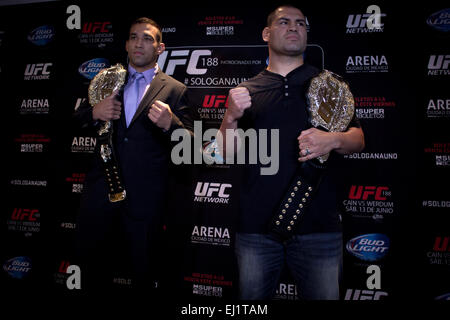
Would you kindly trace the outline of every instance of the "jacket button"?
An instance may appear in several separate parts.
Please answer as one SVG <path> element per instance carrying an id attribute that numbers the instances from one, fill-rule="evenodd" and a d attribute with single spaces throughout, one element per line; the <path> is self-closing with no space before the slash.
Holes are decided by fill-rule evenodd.
<path id="1" fill-rule="evenodd" d="M 128 142 L 128 138 L 126 136 L 123 141 L 126 142 Z"/>

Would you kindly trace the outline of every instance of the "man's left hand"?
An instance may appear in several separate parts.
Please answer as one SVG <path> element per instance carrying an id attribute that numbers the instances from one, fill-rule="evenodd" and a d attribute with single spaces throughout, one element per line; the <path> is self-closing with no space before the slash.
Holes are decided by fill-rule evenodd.
<path id="1" fill-rule="evenodd" d="M 150 109 L 149 108 L 148 116 L 151 121 L 157 126 L 167 131 L 170 128 L 172 119 L 172 113 L 171 109 L 169 105 L 159 100 L 156 100 L 152 105 Z"/>
<path id="2" fill-rule="evenodd" d="M 315 128 L 311 128 L 306 130 L 302 131 L 298 138 L 299 150 L 300 148 L 298 161 L 303 162 L 320 156 L 328 153 L 334 149 L 335 141 L 335 137 L 333 133 L 324 131 Z"/>

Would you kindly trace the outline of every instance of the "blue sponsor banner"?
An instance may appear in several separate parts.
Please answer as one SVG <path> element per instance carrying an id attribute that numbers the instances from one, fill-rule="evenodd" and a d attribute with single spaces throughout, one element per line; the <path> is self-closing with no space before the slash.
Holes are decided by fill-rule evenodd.
<path id="1" fill-rule="evenodd" d="M 53 40 L 55 33 L 54 27 L 50 25 L 44 25 L 39 27 L 38 27 L 31 31 L 28 35 L 27 39 L 32 43 L 38 46 L 43 46 L 47 44 Z"/>
<path id="2" fill-rule="evenodd" d="M 427 24 L 437 30 L 446 32 L 450 31 L 450 8 L 446 8 L 446 9 L 441 10 L 432 14 L 427 20 Z"/>
<path id="3" fill-rule="evenodd" d="M 356 237 L 348 241 L 346 245 L 346 248 L 349 253 L 362 260 L 367 261 L 375 261 L 379 260 L 385 256 L 389 250 L 390 242 L 389 238 L 383 234 L 374 233 L 372 234 L 367 234 Z"/>
<path id="4" fill-rule="evenodd" d="M 450 301 L 450 293 L 446 293 L 446 294 L 441 295 L 435 298 L 435 300 L 445 300 Z"/>
<path id="5" fill-rule="evenodd" d="M 11 277 L 18 279 L 21 279 L 28 275 L 31 270 L 32 266 L 31 260 L 29 257 L 23 256 L 18 256 L 20 257 L 15 257 L 8 260 L 4 263 L 3 267 L 4 271 L 8 273 Z"/>
<path id="6" fill-rule="evenodd" d="M 102 58 L 95 58 L 81 64 L 78 70 L 81 75 L 90 80 L 94 78 L 97 73 L 103 69 L 106 68 L 110 67 L 110 63 L 108 59 Z"/>

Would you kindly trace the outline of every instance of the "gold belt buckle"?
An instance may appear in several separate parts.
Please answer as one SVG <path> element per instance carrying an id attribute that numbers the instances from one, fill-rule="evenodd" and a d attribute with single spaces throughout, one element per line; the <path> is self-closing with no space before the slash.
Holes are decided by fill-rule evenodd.
<path id="1" fill-rule="evenodd" d="M 126 197 L 126 190 L 122 190 L 124 191 L 118 193 L 108 194 L 109 200 L 111 202 L 118 202 L 124 200 Z"/>

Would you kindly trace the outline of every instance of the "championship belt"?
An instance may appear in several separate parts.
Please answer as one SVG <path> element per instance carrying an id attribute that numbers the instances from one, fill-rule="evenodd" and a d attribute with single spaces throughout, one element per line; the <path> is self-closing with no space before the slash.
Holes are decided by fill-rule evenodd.
<path id="1" fill-rule="evenodd" d="M 327 70 L 323 70 L 320 74 L 312 79 L 307 94 L 311 125 L 326 131 L 333 132 L 342 132 L 346 130 L 354 115 L 354 98 L 346 82 L 339 76 Z M 323 164 L 329 158 L 329 153 L 316 158 Z"/>
<path id="2" fill-rule="evenodd" d="M 100 157 L 108 188 L 108 197 L 110 202 L 117 202 L 126 199 L 126 191 L 123 186 L 120 175 L 119 166 L 116 158 L 112 140 L 113 127 L 111 121 L 104 121 L 101 125 L 98 131 L 97 143 L 98 147 L 97 155 Z M 91 81 L 88 89 L 89 103 L 93 107 L 105 98 L 111 95 L 113 91 L 120 89 L 124 85 L 127 72 L 120 63 L 111 67 L 101 70 Z"/>
<path id="3" fill-rule="evenodd" d="M 354 115 L 354 101 L 353 96 L 346 82 L 339 76 L 327 70 L 323 70 L 320 74 L 311 79 L 309 87 L 306 95 L 310 122 L 312 126 L 325 131 L 334 132 L 342 132 L 346 130 Z M 299 165 L 287 193 L 282 200 L 281 204 L 269 225 L 269 234 L 281 241 L 285 241 L 293 235 L 301 217 L 304 213 L 311 201 L 315 191 L 318 189 L 320 182 L 327 165 L 328 153 L 315 159 L 310 160 Z"/>

